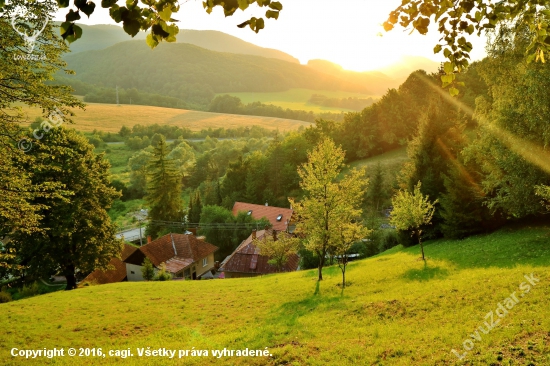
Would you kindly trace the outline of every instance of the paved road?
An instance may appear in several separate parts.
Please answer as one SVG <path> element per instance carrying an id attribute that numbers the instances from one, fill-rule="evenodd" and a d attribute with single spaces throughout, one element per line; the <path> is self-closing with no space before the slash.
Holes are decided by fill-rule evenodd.
<path id="1" fill-rule="evenodd" d="M 128 241 L 135 241 L 139 240 L 140 236 L 140 230 L 141 229 L 137 228 L 136 229 L 132 229 L 120 232 L 116 234 L 116 239 L 121 239 L 124 235 L 124 239 Z M 142 228 L 142 239 L 145 239 L 144 234 L 145 234 L 144 230 L 146 229 Z"/>

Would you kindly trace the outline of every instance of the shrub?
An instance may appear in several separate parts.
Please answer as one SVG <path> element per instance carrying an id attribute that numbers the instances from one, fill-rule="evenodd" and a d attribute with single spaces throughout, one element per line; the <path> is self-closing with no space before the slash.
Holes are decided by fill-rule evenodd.
<path id="1" fill-rule="evenodd" d="M 34 283 L 28 285 L 24 285 L 20 292 L 21 297 L 30 297 L 35 296 L 39 294 L 39 287 L 37 283 L 36 282 L 32 282 Z"/>
<path id="2" fill-rule="evenodd" d="M 399 244 L 399 240 L 397 232 L 395 230 L 385 229 L 384 230 L 380 230 L 381 232 L 380 233 L 378 245 L 379 252 L 382 252 L 394 247 L 395 246 Z"/>
<path id="3" fill-rule="evenodd" d="M 0 292 L 0 303 L 6 303 L 12 301 L 12 297 L 10 293 L 6 292 Z"/>
<path id="4" fill-rule="evenodd" d="M 163 263 L 162 263 L 159 270 L 155 276 L 154 279 L 156 281 L 168 281 L 172 279 L 172 275 L 166 270 L 166 265 Z"/>

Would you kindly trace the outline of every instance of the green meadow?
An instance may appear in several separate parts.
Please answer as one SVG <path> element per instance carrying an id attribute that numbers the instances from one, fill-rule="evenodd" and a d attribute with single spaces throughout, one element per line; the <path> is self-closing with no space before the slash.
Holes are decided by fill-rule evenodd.
<path id="1" fill-rule="evenodd" d="M 7 365 L 18 364 L 93 365 L 108 364 L 131 365 L 213 364 L 238 365 L 550 365 L 550 226 L 534 226 L 518 228 L 505 228 L 491 234 L 480 235 L 461 240 L 439 240 L 425 243 L 427 262 L 420 260 L 419 246 L 408 248 L 399 246 L 377 256 L 350 263 L 346 277 L 350 284 L 344 289 L 340 288 L 341 274 L 337 266 L 324 268 L 324 281 L 318 282 L 315 270 L 243 279 L 173 282 L 124 283 L 80 288 L 76 291 L 51 293 L 1 305 L 0 359 Z M 25 359 L 10 356 L 10 349 L 40 349 L 45 347 L 102 348 L 102 352 L 130 349 L 134 357 L 72 357 Z M 157 357 L 138 357 L 137 348 L 189 350 L 189 355 L 180 360 Z M 271 357 L 213 357 L 211 350 L 242 350 L 246 348 L 263 351 L 267 347 Z M 514 293 L 518 299 L 500 319 L 495 311 Z M 524 276 L 532 273 L 540 281 L 525 291 L 527 280 Z M 490 331 L 484 325 L 492 311 L 496 325 Z M 193 350 L 208 350 L 209 356 L 190 357 Z M 453 353 L 453 349 L 462 356 L 461 360 Z"/>
<path id="2" fill-rule="evenodd" d="M 381 97 L 376 95 L 369 95 L 358 93 L 324 90 L 304 89 L 296 88 L 281 92 L 244 92 L 220 93 L 235 96 L 241 99 L 242 103 L 246 104 L 258 101 L 267 104 L 279 106 L 285 109 L 312 111 L 315 113 L 326 112 L 338 112 L 342 111 L 347 112 L 352 111 L 348 109 L 325 107 L 308 103 L 309 100 L 313 94 L 319 94 L 334 98 L 366 98 L 371 97 L 374 99 Z"/>

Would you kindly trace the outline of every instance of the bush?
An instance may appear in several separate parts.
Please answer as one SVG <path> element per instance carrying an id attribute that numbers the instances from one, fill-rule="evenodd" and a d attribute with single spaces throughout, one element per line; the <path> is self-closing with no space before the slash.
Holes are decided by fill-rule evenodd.
<path id="1" fill-rule="evenodd" d="M 0 292 L 0 303 L 6 303 L 12 301 L 12 297 L 10 293 L 6 292 Z"/>
<path id="2" fill-rule="evenodd" d="M 154 279 L 156 281 L 168 281 L 172 279 L 172 275 L 166 270 L 166 265 L 163 263 L 162 263 L 159 270 L 155 276 Z"/>
<path id="3" fill-rule="evenodd" d="M 378 244 L 378 248 L 379 252 L 382 252 L 394 247 L 395 246 L 399 244 L 399 239 L 396 230 L 388 229 L 382 229 L 384 230 L 380 230 L 380 232 Z"/>
<path id="4" fill-rule="evenodd" d="M 39 294 L 39 287 L 37 283 L 36 282 L 32 282 L 34 283 L 28 285 L 24 285 L 20 292 L 21 297 L 30 297 L 35 296 Z"/>

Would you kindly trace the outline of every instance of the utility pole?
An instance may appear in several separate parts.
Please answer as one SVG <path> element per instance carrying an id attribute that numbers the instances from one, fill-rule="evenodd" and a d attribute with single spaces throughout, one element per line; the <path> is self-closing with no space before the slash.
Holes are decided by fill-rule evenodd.
<path id="1" fill-rule="evenodd" d="M 116 100 L 117 106 L 120 106 L 119 99 L 118 86 L 116 86 Z"/>
<path id="2" fill-rule="evenodd" d="M 142 243 L 142 231 L 141 220 L 142 222 L 141 218 L 138 218 L 140 233 L 140 246 L 144 245 Z"/>

